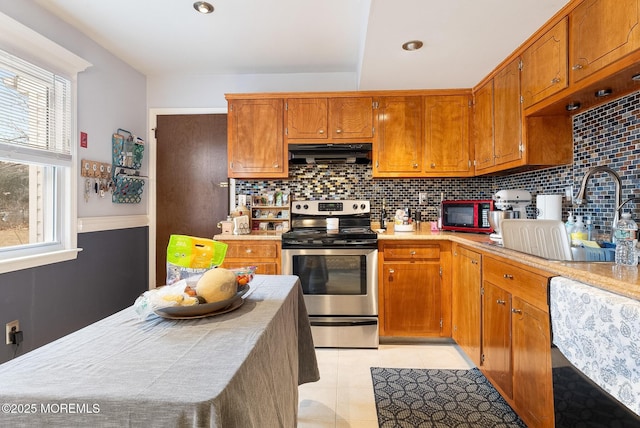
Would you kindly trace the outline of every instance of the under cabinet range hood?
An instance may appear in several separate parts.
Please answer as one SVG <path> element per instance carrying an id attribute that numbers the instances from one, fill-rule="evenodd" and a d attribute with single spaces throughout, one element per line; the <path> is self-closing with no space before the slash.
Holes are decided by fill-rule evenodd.
<path id="1" fill-rule="evenodd" d="M 338 163 L 365 164 L 371 163 L 371 159 L 372 143 L 366 143 L 336 144 L 328 143 L 323 144 L 288 144 L 289 156 L 289 162 L 295 164 L 334 164 Z"/>

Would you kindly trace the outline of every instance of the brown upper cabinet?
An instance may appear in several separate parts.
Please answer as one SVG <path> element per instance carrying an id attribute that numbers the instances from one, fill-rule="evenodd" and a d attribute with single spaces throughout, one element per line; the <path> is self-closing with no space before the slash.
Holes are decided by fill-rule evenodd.
<path id="1" fill-rule="evenodd" d="M 373 153 L 373 177 L 398 177 L 421 176 L 423 171 L 422 145 L 422 128 L 423 124 L 422 109 L 422 98 L 418 96 L 384 96 L 376 99 L 376 138 Z"/>
<path id="2" fill-rule="evenodd" d="M 575 83 L 634 51 L 640 48 L 640 0 L 585 0 L 569 14 L 570 30 L 570 42 L 569 57 L 571 82 Z"/>
<path id="3" fill-rule="evenodd" d="M 362 142 L 371 141 L 373 134 L 373 101 L 371 97 L 352 97 L 320 98 L 286 98 L 286 135 L 288 140 L 303 140 L 307 142 L 321 141 L 340 142 Z"/>
<path id="4" fill-rule="evenodd" d="M 468 176 L 473 174 L 472 161 L 472 154 L 470 144 L 470 121 L 471 99 L 470 95 L 444 95 L 440 96 L 424 96 L 424 154 L 425 158 L 424 167 L 425 176 Z"/>
<path id="5" fill-rule="evenodd" d="M 568 45 L 568 20 L 566 17 L 545 33 L 522 53 L 522 87 L 523 107 L 528 108 L 539 101 L 568 87 L 568 59 L 567 55 Z"/>
<path id="6" fill-rule="evenodd" d="M 388 96 L 375 98 L 376 112 L 376 132 L 373 157 L 373 177 L 426 177 L 467 176 L 473 173 L 469 138 L 470 128 L 470 93 L 445 95 Z"/>
<path id="7" fill-rule="evenodd" d="M 522 111 L 520 60 L 516 58 L 495 73 L 493 77 L 477 88 L 474 94 L 474 120 L 475 170 L 477 175 L 497 173 L 510 170 L 514 171 L 518 170 L 540 168 L 571 163 L 573 155 L 572 127 L 570 117 L 565 115 L 524 117 Z"/>
<path id="8" fill-rule="evenodd" d="M 280 178 L 288 176 L 287 153 L 283 136 L 283 99 L 230 99 L 228 103 L 228 176 L 232 178 Z"/>
<path id="9" fill-rule="evenodd" d="M 523 150 L 522 137 L 522 108 L 520 92 L 520 59 L 515 59 L 496 73 L 494 77 L 476 92 L 476 109 L 474 113 L 475 137 L 475 150 L 476 156 L 475 169 L 477 173 L 493 172 L 507 167 L 516 166 L 522 159 Z"/>

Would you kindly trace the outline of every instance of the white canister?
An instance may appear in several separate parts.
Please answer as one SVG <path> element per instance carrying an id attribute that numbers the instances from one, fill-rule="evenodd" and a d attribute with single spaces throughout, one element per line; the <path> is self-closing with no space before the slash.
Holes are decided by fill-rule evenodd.
<path id="1" fill-rule="evenodd" d="M 339 230 L 339 218 L 327 218 L 326 221 L 326 227 L 328 232 L 338 232 Z"/>
<path id="2" fill-rule="evenodd" d="M 536 203 L 537 219 L 558 220 L 562 221 L 562 203 L 563 195 L 545 195 L 541 194 L 536 196 Z"/>

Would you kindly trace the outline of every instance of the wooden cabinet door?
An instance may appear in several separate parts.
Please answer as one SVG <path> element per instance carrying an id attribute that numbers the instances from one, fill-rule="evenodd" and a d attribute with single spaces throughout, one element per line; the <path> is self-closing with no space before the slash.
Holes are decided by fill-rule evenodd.
<path id="1" fill-rule="evenodd" d="M 486 83 L 475 92 L 474 97 L 473 122 L 473 128 L 475 160 L 475 171 L 481 171 L 494 166 L 495 161 L 494 150 L 494 84 L 493 79 Z"/>
<path id="2" fill-rule="evenodd" d="M 554 427 L 554 411 L 551 356 L 550 349 L 551 345 L 549 313 L 543 311 L 514 296 L 512 303 L 512 320 L 513 336 L 512 340 L 513 352 L 513 399 L 516 404 L 518 413 L 528 426 L 543 427 Z"/>
<path id="3" fill-rule="evenodd" d="M 522 109 L 520 83 L 520 60 L 516 59 L 507 65 L 494 76 L 494 145 L 495 165 L 500 165 L 522 159 L 521 145 L 522 141 Z"/>
<path id="4" fill-rule="evenodd" d="M 526 108 L 563 89 L 568 86 L 568 61 L 567 57 L 568 43 L 568 19 L 565 17 L 524 51 L 522 58 L 522 86 L 523 106 Z"/>
<path id="5" fill-rule="evenodd" d="M 440 265 L 435 262 L 400 262 L 396 263 L 383 263 L 383 273 L 384 306 L 384 335 L 393 336 L 441 336 L 442 307 Z"/>
<path id="6" fill-rule="evenodd" d="M 511 294 L 502 289 L 485 281 L 483 285 L 484 293 L 483 297 L 482 340 L 482 369 L 485 374 L 503 394 L 510 399 L 512 398 L 511 337 Z"/>
<path id="7" fill-rule="evenodd" d="M 422 172 L 422 126 L 423 122 L 422 111 L 422 100 L 420 96 L 396 97 L 390 96 L 377 99 L 376 142 L 373 157 L 374 167 L 373 171 L 374 175 L 379 177 L 408 176 L 419 176 Z"/>
<path id="8" fill-rule="evenodd" d="M 283 99 L 247 99 L 245 100 L 233 100 L 229 102 L 228 125 L 228 175 L 232 178 L 286 178 L 288 174 L 288 167 L 283 135 Z"/>
<path id="9" fill-rule="evenodd" d="M 570 76 L 572 84 L 577 82 L 639 48 L 640 48 L 640 0 L 586 0 L 571 12 L 569 16 L 570 28 Z"/>
<path id="10" fill-rule="evenodd" d="M 369 140 L 373 137 L 373 99 L 370 97 L 346 97 L 342 98 L 329 98 L 329 134 L 331 139 L 353 139 L 355 138 Z"/>
<path id="11" fill-rule="evenodd" d="M 454 274 L 452 286 L 452 337 L 476 366 L 480 366 L 481 348 L 481 254 L 459 246 L 454 252 Z"/>
<path id="12" fill-rule="evenodd" d="M 469 97 L 465 95 L 450 96 L 424 96 L 424 114 L 425 120 L 424 127 L 425 143 L 424 152 L 425 157 L 424 170 L 427 174 L 456 173 L 456 175 L 465 175 L 471 171 L 470 155 L 469 126 Z"/>
<path id="13" fill-rule="evenodd" d="M 286 133 L 288 139 L 326 139 L 328 135 L 327 129 L 328 121 L 327 98 L 291 98 L 286 100 L 285 108 L 287 118 L 286 122 L 287 124 Z"/>

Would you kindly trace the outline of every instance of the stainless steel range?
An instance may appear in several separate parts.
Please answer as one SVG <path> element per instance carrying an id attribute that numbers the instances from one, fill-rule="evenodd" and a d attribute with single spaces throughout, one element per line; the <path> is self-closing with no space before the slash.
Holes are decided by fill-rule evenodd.
<path id="1" fill-rule="evenodd" d="M 282 235 L 282 273 L 297 275 L 301 281 L 305 302 L 310 318 L 315 347 L 335 347 L 378 348 L 378 316 L 377 235 L 370 229 L 370 202 L 361 200 L 304 200 L 292 202 L 291 217 L 291 230 Z"/>

